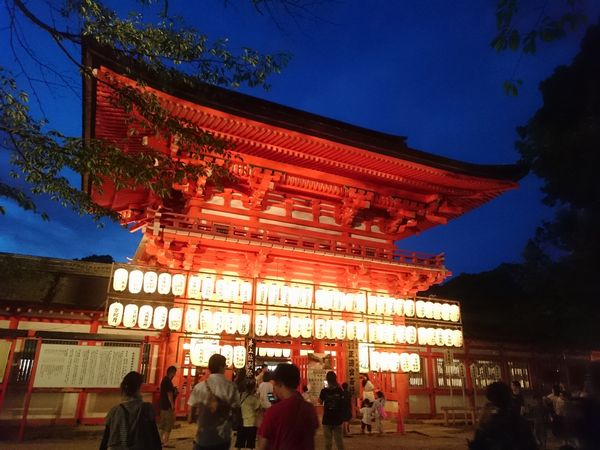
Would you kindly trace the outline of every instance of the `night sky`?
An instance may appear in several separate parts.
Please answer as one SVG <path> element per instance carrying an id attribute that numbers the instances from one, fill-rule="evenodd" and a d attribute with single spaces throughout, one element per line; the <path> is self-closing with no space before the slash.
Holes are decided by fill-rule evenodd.
<path id="1" fill-rule="evenodd" d="M 334 1 L 315 6 L 306 17 L 277 16 L 276 22 L 267 14 L 259 15 L 244 0 L 230 1 L 225 9 L 222 1 L 187 2 L 185 9 L 179 9 L 184 2 L 170 2 L 170 9 L 211 37 L 229 37 L 233 48 L 247 46 L 266 52 L 286 51 L 294 55 L 290 65 L 282 74 L 272 79 L 272 90 L 247 89 L 243 92 L 285 105 L 379 131 L 407 136 L 410 147 L 464 161 L 487 164 L 515 163 L 519 157 L 514 147 L 515 127 L 525 123 L 541 104 L 537 84 L 549 76 L 557 65 L 569 63 L 577 52 L 583 30 L 541 49 L 532 57 L 497 53 L 488 46 L 495 32 L 495 0 L 402 2 L 382 1 Z M 551 216 L 551 211 L 540 204 L 539 181 L 530 176 L 522 181 L 520 188 L 454 221 L 398 243 L 399 248 L 432 253 L 446 252 L 447 267 L 455 273 L 488 271 L 503 262 L 518 262 L 522 249 L 540 221 Z M 141 233 L 132 234 L 112 222 L 99 229 L 89 218 L 80 217 L 56 204 L 44 202 L 42 206 L 52 217 L 48 223 L 1 198 L 0 203 L 7 207 L 7 214 L 0 217 L 0 251 L 64 258 L 77 258 L 92 254 L 111 254 L 118 262 L 134 255 Z M 45 112 L 52 126 L 74 135 L 81 134 L 81 99 L 66 89 L 39 87 L 46 105 Z M 502 81 L 513 76 L 524 81 L 518 97 L 504 96 Z M 42 51 L 77 80 L 77 74 L 51 46 Z M 589 22 L 595 22 L 600 12 L 599 3 L 588 7 Z M 15 68 L 12 57 L 3 50 L 0 65 Z M 526 21 L 538 15 L 533 7 L 525 16 Z M 6 31 L 0 32 L 0 46 L 6 45 Z M 78 186 L 80 177 L 71 173 L 70 178 Z M 0 160 L 6 174 L 6 154 Z M 4 30 L 6 18 L 3 13 L 0 26 Z"/>

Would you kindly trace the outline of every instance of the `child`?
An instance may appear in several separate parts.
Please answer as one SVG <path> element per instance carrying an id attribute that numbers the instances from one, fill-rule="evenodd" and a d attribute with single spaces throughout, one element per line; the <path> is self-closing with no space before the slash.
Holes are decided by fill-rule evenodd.
<path id="1" fill-rule="evenodd" d="M 373 403 L 373 407 L 374 413 L 377 432 L 378 432 L 380 436 L 383 435 L 383 425 L 382 420 L 386 418 L 387 416 L 385 412 L 385 400 L 384 395 L 382 391 L 378 391 L 376 394 L 376 398 Z"/>
<path id="2" fill-rule="evenodd" d="M 361 431 L 363 435 L 366 428 L 370 435 L 372 428 L 371 424 L 372 412 L 372 405 L 369 399 L 365 398 L 362 402 L 360 411 L 362 415 L 361 424 Z"/>

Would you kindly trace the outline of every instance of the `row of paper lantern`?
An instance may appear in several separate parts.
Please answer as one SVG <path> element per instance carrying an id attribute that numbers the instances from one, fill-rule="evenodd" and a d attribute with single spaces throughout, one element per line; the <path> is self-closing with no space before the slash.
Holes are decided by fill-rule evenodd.
<path id="1" fill-rule="evenodd" d="M 196 274 L 191 274 L 189 277 L 182 273 L 172 274 L 165 272 L 159 274 L 153 271 L 144 272 L 137 269 L 130 271 L 124 268 L 119 268 L 114 271 L 112 288 L 116 292 L 122 292 L 126 290 L 133 295 L 141 293 L 182 296 L 186 295 L 186 284 L 187 286 L 187 298 L 196 299 L 220 300 L 245 303 L 252 301 L 252 282 L 235 278 L 218 278 Z"/>
<path id="2" fill-rule="evenodd" d="M 402 372 L 408 373 L 413 372 L 417 373 L 421 371 L 421 360 L 419 354 L 411 353 L 396 353 L 371 351 L 369 364 L 372 371 L 379 371 Z"/>
<path id="3" fill-rule="evenodd" d="M 227 366 L 232 366 L 236 368 L 243 368 L 246 364 L 246 348 L 243 346 L 236 346 L 226 345 L 220 346 L 217 342 L 200 339 L 192 339 L 190 343 L 190 360 L 193 365 L 207 367 L 210 357 L 215 354 L 220 354 L 225 357 Z"/>
<path id="4" fill-rule="evenodd" d="M 262 357 L 290 358 L 291 354 L 291 350 L 288 348 L 278 348 L 259 347 L 257 350 L 258 355 Z"/>

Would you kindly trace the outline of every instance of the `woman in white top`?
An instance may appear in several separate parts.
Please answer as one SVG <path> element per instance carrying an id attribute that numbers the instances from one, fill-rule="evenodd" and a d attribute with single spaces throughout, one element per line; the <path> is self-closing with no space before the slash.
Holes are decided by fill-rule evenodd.
<path id="1" fill-rule="evenodd" d="M 368 375 L 365 374 L 361 376 L 364 378 L 362 379 L 363 393 L 363 400 L 367 399 L 372 403 L 374 402 L 375 398 L 374 394 L 375 388 L 373 384 L 369 379 Z"/>

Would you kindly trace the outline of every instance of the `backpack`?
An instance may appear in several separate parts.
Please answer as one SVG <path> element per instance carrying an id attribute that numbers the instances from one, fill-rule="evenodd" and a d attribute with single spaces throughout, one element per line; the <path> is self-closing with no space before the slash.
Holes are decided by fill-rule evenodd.
<path id="1" fill-rule="evenodd" d="M 206 405 L 207 410 L 212 414 L 219 417 L 224 418 L 229 418 L 232 409 L 230 404 L 226 401 L 215 395 L 209 385 L 207 380 L 205 383 L 209 396 Z"/>
<path id="2" fill-rule="evenodd" d="M 128 432 L 126 445 L 129 450 L 148 450 L 161 449 L 161 445 L 156 424 L 151 418 L 153 414 L 151 404 L 144 402 L 140 407 L 136 416 L 132 419 L 128 410 L 121 404 L 120 406 L 123 412 Z"/>

